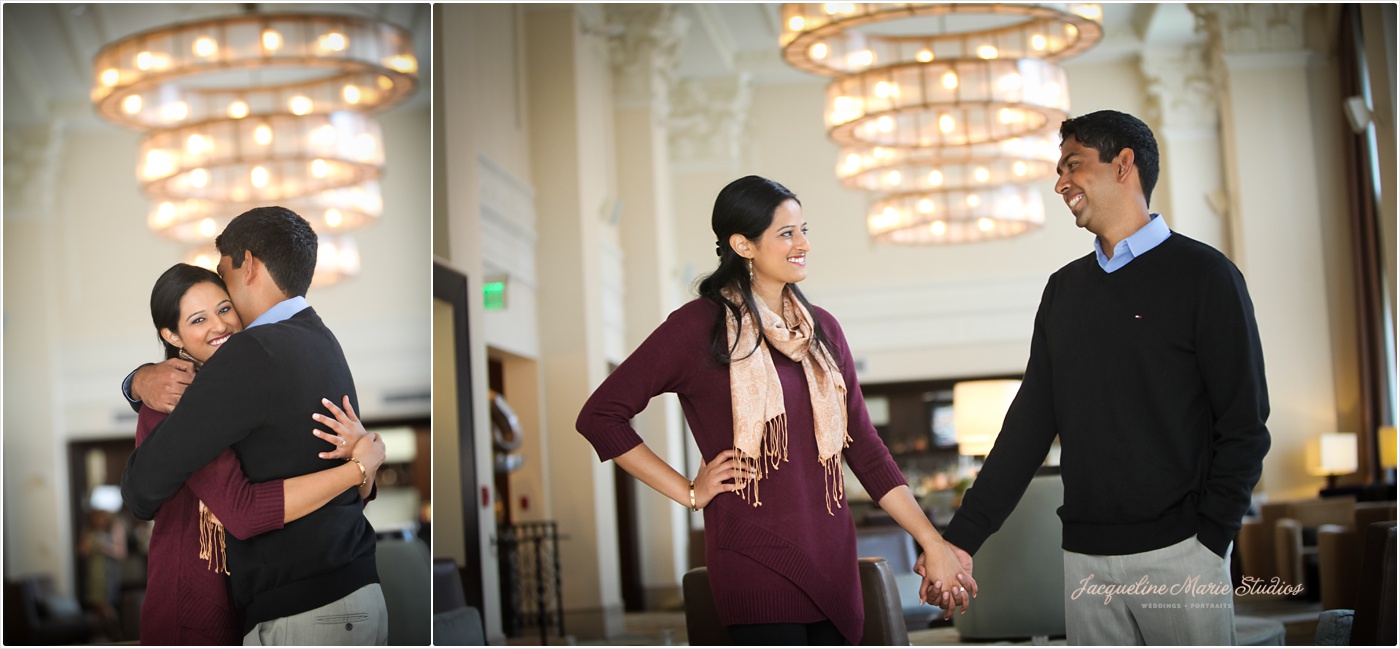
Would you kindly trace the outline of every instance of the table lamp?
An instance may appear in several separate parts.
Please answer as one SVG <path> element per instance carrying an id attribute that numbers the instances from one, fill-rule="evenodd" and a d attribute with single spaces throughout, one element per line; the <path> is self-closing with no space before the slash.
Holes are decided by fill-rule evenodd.
<path id="1" fill-rule="evenodd" d="M 1355 472 L 1358 468 L 1357 434 L 1345 432 L 1330 432 L 1322 434 L 1310 441 L 1308 449 L 1308 467 L 1310 474 L 1318 476 L 1327 476 L 1327 490 L 1336 488 L 1337 476 Z"/>
<path id="2" fill-rule="evenodd" d="M 1020 387 L 1021 380 L 985 380 L 960 382 L 954 385 L 953 403 L 954 411 L 954 432 L 960 455 L 971 456 L 985 456 L 990 452 L 1000 431 L 1008 409 Z"/>

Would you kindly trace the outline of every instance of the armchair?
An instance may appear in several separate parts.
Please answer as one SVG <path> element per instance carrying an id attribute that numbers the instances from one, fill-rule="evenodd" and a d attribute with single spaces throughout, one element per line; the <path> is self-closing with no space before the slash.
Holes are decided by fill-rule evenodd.
<path id="1" fill-rule="evenodd" d="M 1344 609 L 1354 609 L 1357 605 L 1356 589 L 1362 568 L 1361 564 L 1367 528 L 1373 523 L 1396 519 L 1396 502 L 1357 502 L 1353 513 L 1354 519 L 1349 525 L 1325 524 L 1317 529 L 1317 552 L 1319 567 L 1320 591 L 1323 610 Z"/>

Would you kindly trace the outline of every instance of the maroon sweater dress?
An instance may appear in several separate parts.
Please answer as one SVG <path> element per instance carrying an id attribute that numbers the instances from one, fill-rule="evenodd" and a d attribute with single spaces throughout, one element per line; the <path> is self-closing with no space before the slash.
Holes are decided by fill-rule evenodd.
<path id="1" fill-rule="evenodd" d="M 864 619 L 853 522 L 844 498 L 828 513 L 823 467 L 818 461 L 809 393 L 801 366 L 775 350 L 772 355 L 782 387 L 789 426 L 788 459 L 763 479 L 759 488 L 762 504 L 756 508 L 733 493 L 718 494 L 704 510 L 706 558 L 712 590 L 721 620 L 725 625 L 832 621 L 851 645 L 860 643 Z M 630 450 L 643 441 L 628 422 L 656 395 L 676 392 L 698 448 L 707 462 L 734 444 L 729 372 L 710 358 L 711 332 L 720 306 L 701 297 L 674 311 L 593 393 L 580 414 L 576 425 L 604 462 Z M 852 440 L 842 456 L 874 501 L 906 482 L 869 419 L 855 373 L 852 355 L 837 321 L 826 311 L 815 307 L 811 310 L 830 339 L 848 391 L 848 432 Z"/>
<path id="2" fill-rule="evenodd" d="M 148 561 L 147 590 L 141 614 L 140 642 L 145 645 L 242 645 L 243 616 L 232 603 L 227 575 L 213 571 L 207 560 L 200 558 L 200 525 L 199 502 L 203 501 L 225 527 L 225 533 L 243 539 L 283 527 L 284 507 L 283 480 L 277 479 L 259 483 L 249 483 L 233 450 L 225 449 L 214 461 L 192 474 L 178 492 L 158 509 L 152 528 Z M 166 416 L 143 405 L 139 411 L 136 441 L 138 447 Z"/>

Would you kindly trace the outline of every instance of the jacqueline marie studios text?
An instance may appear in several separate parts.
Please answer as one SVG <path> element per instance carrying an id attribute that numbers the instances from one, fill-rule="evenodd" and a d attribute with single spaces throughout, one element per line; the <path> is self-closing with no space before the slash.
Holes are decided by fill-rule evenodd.
<path id="1" fill-rule="evenodd" d="M 1133 584 L 1114 584 L 1092 583 L 1096 575 L 1092 574 L 1079 582 L 1081 586 L 1072 593 L 1071 599 L 1076 600 L 1085 595 L 1104 597 L 1104 603 L 1108 604 L 1115 595 L 1159 595 L 1218 596 L 1232 592 L 1231 584 L 1202 582 L 1200 576 L 1192 576 L 1177 584 L 1153 584 L 1146 575 Z M 1275 577 L 1267 582 L 1258 577 L 1244 577 L 1240 586 L 1233 589 L 1234 594 L 1241 596 L 1250 595 L 1296 595 L 1302 593 L 1303 585 L 1290 585 Z"/>

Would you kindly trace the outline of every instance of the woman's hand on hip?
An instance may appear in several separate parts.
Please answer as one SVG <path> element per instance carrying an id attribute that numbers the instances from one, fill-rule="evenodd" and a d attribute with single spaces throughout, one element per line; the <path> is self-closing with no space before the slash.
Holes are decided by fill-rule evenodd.
<path id="1" fill-rule="evenodd" d="M 737 459 L 733 449 L 726 449 L 709 462 L 703 461 L 694 481 L 696 509 L 703 509 L 716 496 L 721 493 L 736 491 L 736 485 L 732 481 L 746 471 L 751 478 L 755 473 Z"/>

